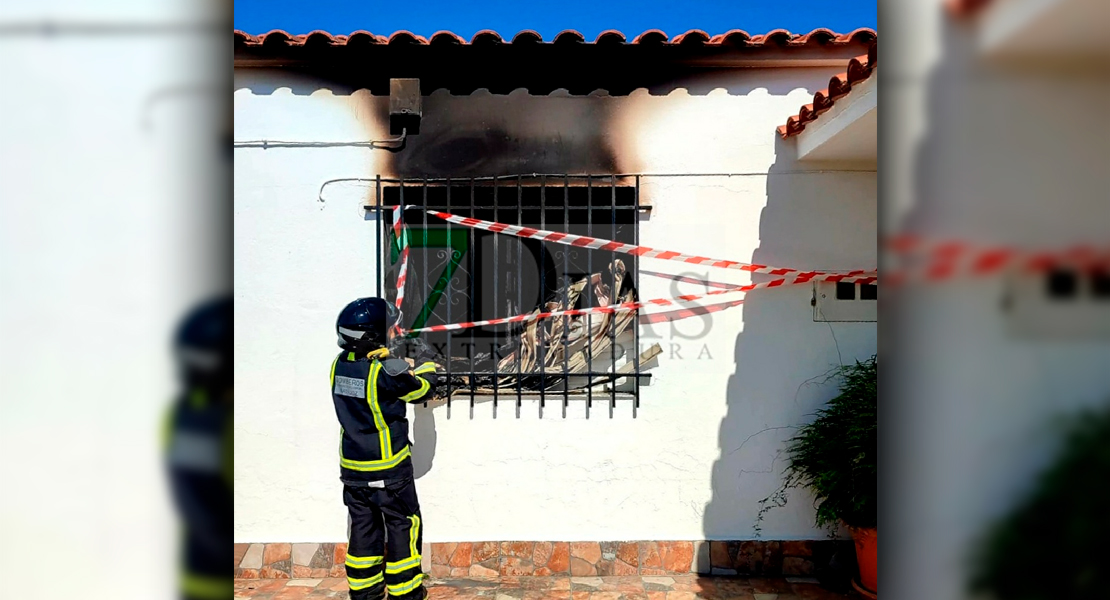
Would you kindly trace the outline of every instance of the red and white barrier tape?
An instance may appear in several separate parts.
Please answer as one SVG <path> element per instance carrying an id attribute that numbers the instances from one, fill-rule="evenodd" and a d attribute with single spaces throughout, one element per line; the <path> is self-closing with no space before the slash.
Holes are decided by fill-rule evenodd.
<path id="1" fill-rule="evenodd" d="M 685 295 L 674 298 L 630 302 L 607 306 L 525 314 L 481 321 L 438 325 L 415 329 L 406 330 L 406 333 L 417 333 L 447 331 L 510 323 L 516 323 L 561 316 L 578 316 L 592 314 L 609 314 L 621 312 L 635 311 L 643 308 L 659 306 L 680 306 L 684 303 L 727 293 L 746 292 L 757 289 L 771 288 L 814 281 L 853 281 L 863 284 L 875 283 L 876 276 L 854 276 L 831 274 L 810 273 L 800 273 L 789 279 L 783 278 L 724 289 L 713 290 L 703 294 Z"/>
<path id="2" fill-rule="evenodd" d="M 876 271 L 855 270 L 845 272 L 805 271 L 739 262 L 713 259 L 590 237 L 481 220 L 438 211 L 426 212 L 451 223 L 492 232 L 586 248 L 631 254 L 635 256 L 685 262 L 691 264 L 784 276 L 770 281 L 736 286 L 729 286 L 702 294 L 679 296 L 675 298 L 646 300 L 592 308 L 532 313 L 480 321 L 448 324 L 405 330 L 405 333 L 418 333 L 459 330 L 477 327 L 523 322 L 554 317 L 625 312 L 656 306 L 680 306 L 684 303 L 721 294 L 741 292 L 816 281 L 873 283 L 877 280 Z M 395 232 L 398 226 L 395 212 Z"/>
<path id="3" fill-rule="evenodd" d="M 803 272 L 797 269 L 782 268 L 734 261 L 715 259 L 691 255 L 597 238 L 482 220 L 429 210 L 428 213 L 451 223 L 498 233 L 591 249 L 624 253 L 641 257 L 677 261 L 705 266 L 740 270 L 749 272 L 785 276 Z M 874 274 L 874 271 L 855 270 L 838 274 L 848 276 Z M 810 273 L 825 274 L 833 274 L 833 272 L 818 271 Z"/>
<path id="4" fill-rule="evenodd" d="M 737 284 L 710 281 L 701 279 L 687 275 L 679 275 L 659 272 L 643 269 L 639 269 L 639 275 L 656 277 L 686 283 L 700 285 L 709 288 L 733 288 Z"/>
<path id="5" fill-rule="evenodd" d="M 741 298 L 720 303 L 705 305 L 697 305 L 664 312 L 652 313 L 639 314 L 639 321 L 640 325 L 671 322 L 718 312 L 743 304 L 745 300 Z M 713 288 L 722 289 L 735 287 L 735 284 L 711 281 L 685 275 L 678 275 L 653 271 L 640 268 L 639 274 L 643 276 L 650 276 L 703 286 L 707 288 Z"/>
<path id="6" fill-rule="evenodd" d="M 705 315 L 718 312 L 743 304 L 745 299 L 738 299 L 721 303 L 706 305 L 699 305 L 666 312 L 656 313 L 650 313 L 639 315 L 639 324 L 655 324 L 675 321 L 693 317 Z"/>
<path id="7" fill-rule="evenodd" d="M 956 240 L 929 240 L 910 235 L 902 235 L 885 240 L 884 246 L 899 263 L 897 268 L 884 275 L 884 280 L 893 285 L 917 282 L 937 282 L 963 277 L 988 277 L 1013 269 L 1029 272 L 1041 272 L 1060 267 L 1099 269 L 1110 267 L 1110 246 L 1100 248 L 1093 245 L 1080 245 L 1054 250 L 1034 250 L 1010 246 L 979 244 Z"/>
<path id="8" fill-rule="evenodd" d="M 401 261 L 396 284 L 397 293 L 395 303 L 399 315 L 400 314 L 404 297 L 405 285 L 407 274 L 409 250 L 408 239 L 404 236 L 403 213 L 403 209 L 400 205 L 393 208 L 393 224 L 394 234 L 400 247 L 400 261 Z"/>

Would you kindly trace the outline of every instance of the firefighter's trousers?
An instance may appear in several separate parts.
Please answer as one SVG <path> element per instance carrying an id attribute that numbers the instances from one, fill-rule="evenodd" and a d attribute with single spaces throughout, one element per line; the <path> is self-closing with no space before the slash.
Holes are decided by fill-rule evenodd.
<path id="1" fill-rule="evenodd" d="M 370 484 L 344 485 L 344 502 L 349 512 L 349 542 L 345 564 L 351 600 L 377 600 L 386 596 L 403 600 L 415 600 L 425 597 L 422 587 L 423 575 L 421 569 L 422 529 L 420 511 L 413 478 L 407 476 Z"/>

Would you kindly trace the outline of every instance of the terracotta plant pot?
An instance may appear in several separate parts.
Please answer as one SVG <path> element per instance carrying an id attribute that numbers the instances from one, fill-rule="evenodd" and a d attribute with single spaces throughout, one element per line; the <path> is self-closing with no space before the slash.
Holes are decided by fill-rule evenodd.
<path id="1" fill-rule="evenodd" d="M 859 583 L 866 591 L 871 592 L 872 596 L 877 595 L 877 528 L 858 528 L 850 527 L 855 546 L 860 578 Z"/>

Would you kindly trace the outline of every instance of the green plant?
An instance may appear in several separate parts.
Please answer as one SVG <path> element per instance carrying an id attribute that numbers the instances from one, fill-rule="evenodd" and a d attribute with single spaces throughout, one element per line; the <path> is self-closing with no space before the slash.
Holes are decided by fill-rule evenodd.
<path id="1" fill-rule="evenodd" d="M 1107 598 L 1106 568 L 1110 560 L 1110 517 L 1106 514 L 1110 503 L 1110 411 L 1109 407 L 1098 411 L 1085 411 L 1072 420 L 1058 458 L 1036 481 L 1030 495 L 1015 507 L 1012 513 L 991 527 L 979 545 L 973 563 L 972 590 L 978 592 L 987 592 L 1002 600 L 1090 600 Z"/>
<path id="2" fill-rule="evenodd" d="M 839 393 L 822 409 L 817 412 L 815 420 L 799 428 L 798 433 L 789 440 L 786 451 L 788 461 L 783 484 L 778 491 L 761 501 L 756 526 L 757 535 L 764 515 L 773 508 L 785 506 L 787 489 L 809 488 L 815 496 L 816 525 L 834 530 L 840 521 L 859 528 L 876 527 L 877 516 L 877 359 L 873 356 L 866 360 L 839 367 L 833 371 L 832 378 L 840 380 Z"/>

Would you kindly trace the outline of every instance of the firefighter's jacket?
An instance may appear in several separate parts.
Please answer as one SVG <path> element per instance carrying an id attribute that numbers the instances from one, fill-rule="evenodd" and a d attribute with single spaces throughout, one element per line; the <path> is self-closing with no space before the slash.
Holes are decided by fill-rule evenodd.
<path id="1" fill-rule="evenodd" d="M 360 357 L 351 352 L 341 352 L 332 364 L 331 387 L 336 413 L 341 426 L 340 453 L 341 481 L 352 484 L 392 479 L 413 475 L 406 403 L 422 402 L 432 398 L 437 380 L 434 363 L 426 362 L 412 370 L 405 360 L 375 356 L 378 351 Z"/>
<path id="2" fill-rule="evenodd" d="M 230 403 L 214 401 L 204 389 L 194 389 L 173 403 L 164 421 L 163 442 L 173 498 L 183 525 L 182 554 L 179 597 L 189 599 L 222 599 L 231 597 L 233 580 L 226 567 L 227 558 L 231 558 L 233 521 L 232 475 L 233 469 L 232 407 Z"/>

